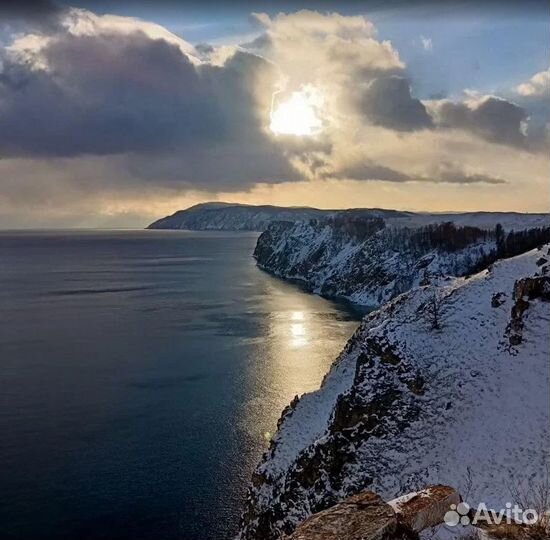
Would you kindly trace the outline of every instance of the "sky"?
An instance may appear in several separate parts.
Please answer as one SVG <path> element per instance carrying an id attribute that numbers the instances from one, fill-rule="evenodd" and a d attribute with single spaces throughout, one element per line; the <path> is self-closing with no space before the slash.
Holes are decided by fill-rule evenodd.
<path id="1" fill-rule="evenodd" d="M 549 211 L 550 54 L 550 9 L 545 1 L 506 2 L 369 0 L 358 2 L 303 1 L 159 2 L 76 0 L 70 4 L 39 0 L 3 2 L 0 8 L 0 227 L 142 227 L 159 217 L 200 202 L 218 200 L 256 204 L 303 205 L 325 208 L 378 207 L 425 211 L 511 211 L 544 212 Z"/>

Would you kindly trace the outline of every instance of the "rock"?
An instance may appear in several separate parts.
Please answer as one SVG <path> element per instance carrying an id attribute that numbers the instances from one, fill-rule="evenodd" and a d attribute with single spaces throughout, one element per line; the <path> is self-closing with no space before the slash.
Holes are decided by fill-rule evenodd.
<path id="1" fill-rule="evenodd" d="M 492 296 L 491 305 L 494 308 L 499 307 L 503 304 L 505 303 L 506 294 L 503 292 L 498 292 Z"/>
<path id="2" fill-rule="evenodd" d="M 277 429 L 279 429 L 283 422 L 285 418 L 291 414 L 294 410 L 300 399 L 298 395 L 295 395 L 295 396 L 288 406 L 286 406 L 283 410 L 279 419 L 277 423 Z"/>
<path id="3" fill-rule="evenodd" d="M 451 487 L 442 485 L 434 485 L 416 493 L 407 495 L 391 501 L 388 504 L 394 509 L 398 516 L 398 520 L 403 524 L 414 531 L 419 532 L 429 527 L 433 527 L 443 523 L 445 514 L 448 512 L 452 504 L 459 505 L 461 498 L 457 491 Z"/>
<path id="4" fill-rule="evenodd" d="M 511 316 L 510 321 L 506 330 L 510 345 L 515 346 L 522 344 L 524 323 L 523 316 L 530 305 L 530 301 L 538 299 L 545 301 L 550 301 L 550 276 L 535 276 L 521 279 L 515 282 L 513 294 L 514 304 L 511 310 Z"/>
<path id="5" fill-rule="evenodd" d="M 496 523 L 477 522 L 472 524 L 479 531 L 481 539 L 488 540 L 548 540 L 549 536 L 549 529 L 541 522 L 531 525 L 513 522 L 496 524 Z M 497 513 L 492 511 L 488 511 L 497 519 Z"/>
<path id="6" fill-rule="evenodd" d="M 314 515 L 302 523 L 290 537 L 290 540 L 381 540 L 403 538 L 415 538 L 410 531 L 409 536 L 398 536 L 399 530 L 403 533 L 396 514 L 390 505 L 384 502 L 379 496 L 372 492 L 367 491 L 360 494 L 350 497 L 342 502 L 324 511 Z"/>
<path id="7" fill-rule="evenodd" d="M 418 492 L 407 495 L 386 503 L 376 494 L 370 491 L 366 491 L 346 499 L 342 502 L 314 515 L 303 522 L 288 539 L 290 540 L 416 540 L 419 532 L 429 527 L 433 527 L 443 523 L 445 514 L 452 504 L 459 504 L 461 498 L 456 490 L 447 486 L 435 485 Z"/>
<path id="8" fill-rule="evenodd" d="M 550 277 L 546 276 L 538 276 L 534 277 L 529 277 L 518 280 L 515 284 L 514 289 L 514 300 L 518 301 L 519 300 L 526 297 L 530 300 L 533 300 L 539 298 L 545 300 L 550 301 Z"/>

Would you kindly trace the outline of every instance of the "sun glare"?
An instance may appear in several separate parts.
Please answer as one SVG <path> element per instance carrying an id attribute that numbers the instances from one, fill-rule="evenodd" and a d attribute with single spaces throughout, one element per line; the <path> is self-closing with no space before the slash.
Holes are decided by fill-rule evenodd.
<path id="1" fill-rule="evenodd" d="M 319 117 L 318 113 L 322 104 L 322 99 L 317 90 L 311 87 L 306 87 L 299 91 L 293 92 L 287 100 L 277 104 L 274 101 L 270 117 L 270 129 L 273 133 L 282 135 L 309 136 L 314 135 L 320 131 L 322 127 L 322 122 Z"/>

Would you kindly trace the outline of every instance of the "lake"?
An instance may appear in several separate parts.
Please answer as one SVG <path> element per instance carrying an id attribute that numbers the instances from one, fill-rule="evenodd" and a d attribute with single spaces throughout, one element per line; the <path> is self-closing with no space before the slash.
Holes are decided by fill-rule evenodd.
<path id="1" fill-rule="evenodd" d="M 251 256 L 258 235 L 238 232 L 132 231 L 30 231 L 0 232 L 0 474 L 1 478 L 0 539 L 95 539 L 204 540 L 230 538 L 235 532 L 249 477 L 266 447 L 282 410 L 295 395 L 316 389 L 330 365 L 358 324 L 359 313 L 348 305 L 329 302 L 260 271 Z"/>

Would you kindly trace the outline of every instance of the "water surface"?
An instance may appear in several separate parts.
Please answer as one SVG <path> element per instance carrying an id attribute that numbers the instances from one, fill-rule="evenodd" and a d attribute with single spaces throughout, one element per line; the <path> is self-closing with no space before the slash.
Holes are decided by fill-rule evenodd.
<path id="1" fill-rule="evenodd" d="M 232 537 L 248 481 L 284 406 L 295 396 L 317 388 L 328 367 L 356 326 L 358 314 L 350 308 L 310 295 L 257 269 L 251 256 L 257 235 L 244 233 L 200 233 L 177 231 L 0 232 L 0 484 L 3 492 L 0 507 L 0 538 L 32 540 L 159 539 L 211 540 Z"/>

